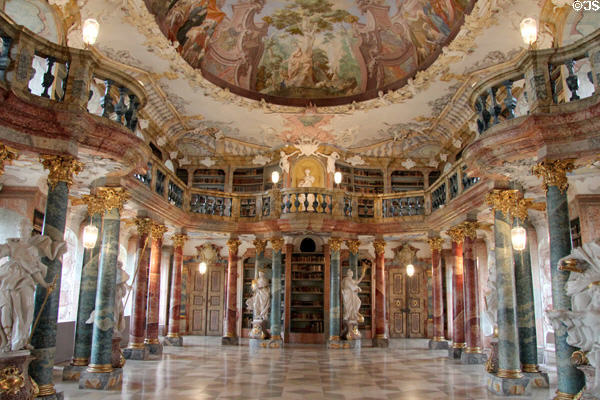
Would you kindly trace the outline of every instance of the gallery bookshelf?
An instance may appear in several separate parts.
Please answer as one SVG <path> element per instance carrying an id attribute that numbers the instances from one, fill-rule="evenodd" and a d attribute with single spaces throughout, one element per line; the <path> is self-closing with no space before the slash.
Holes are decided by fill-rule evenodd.
<path id="1" fill-rule="evenodd" d="M 323 253 L 293 253 L 291 264 L 291 285 L 290 292 L 291 296 L 290 315 L 290 334 L 292 342 L 305 343 L 319 343 L 324 336 L 325 323 L 324 316 L 325 282 L 325 261 Z"/>
<path id="2" fill-rule="evenodd" d="M 342 172 L 342 181 L 339 186 L 339 188 L 345 191 L 350 192 L 368 194 L 380 194 L 384 193 L 384 178 L 382 170 L 378 169 L 370 169 L 353 167 L 342 163 L 336 163 L 336 171 Z"/>
<path id="3" fill-rule="evenodd" d="M 207 190 L 224 191 L 225 187 L 225 178 L 226 176 L 224 171 L 220 169 L 196 169 L 193 174 L 192 179 L 192 188 Z"/>
<path id="4" fill-rule="evenodd" d="M 252 193 L 259 192 L 263 191 L 264 186 L 263 184 L 264 176 L 263 172 L 263 168 L 239 168 L 234 171 L 233 176 L 233 192 L 240 193 Z"/>
<path id="5" fill-rule="evenodd" d="M 372 279 L 373 275 L 373 267 L 372 262 L 368 259 L 361 259 L 358 263 L 358 275 L 362 274 L 362 265 L 366 263 L 366 271 L 364 279 L 360 282 L 359 287 L 361 288 L 361 292 L 359 292 L 359 297 L 361 301 L 361 306 L 359 312 L 364 316 L 364 322 L 358 325 L 364 339 L 372 338 L 372 326 L 374 298 L 374 293 L 372 289 L 373 285 Z"/>
<path id="6" fill-rule="evenodd" d="M 423 190 L 424 188 L 424 177 L 421 171 L 403 171 L 397 170 L 399 171 L 393 171 L 391 175 L 391 191 L 395 193 L 401 192 Z"/>

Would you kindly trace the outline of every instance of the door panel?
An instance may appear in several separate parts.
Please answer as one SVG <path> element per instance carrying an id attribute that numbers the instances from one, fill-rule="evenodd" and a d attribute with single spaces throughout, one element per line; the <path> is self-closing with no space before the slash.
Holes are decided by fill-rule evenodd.
<path id="1" fill-rule="evenodd" d="M 223 285 L 225 273 L 224 269 L 219 265 L 215 266 L 209 267 L 207 273 L 203 275 L 196 271 L 192 272 L 194 277 L 190 303 L 191 311 L 191 334 L 196 335 L 218 336 L 222 335 L 223 305 L 224 294 Z"/>
<path id="2" fill-rule="evenodd" d="M 222 268 L 214 267 L 209 269 L 207 273 L 210 278 L 207 296 L 209 300 L 207 309 L 208 323 L 206 335 L 211 336 L 222 336 L 222 330 L 224 295 L 224 282 L 225 272 Z"/>
<path id="3" fill-rule="evenodd" d="M 425 337 L 425 324 L 427 317 L 427 291 L 425 283 L 426 275 L 426 271 L 416 271 L 412 277 L 407 277 L 405 268 L 391 266 L 389 272 L 389 283 L 388 287 L 390 316 L 390 337 L 405 338 L 418 338 Z"/>
<path id="4" fill-rule="evenodd" d="M 190 303 L 192 320 L 190 333 L 194 335 L 206 335 L 206 320 L 205 316 L 206 304 L 206 285 L 205 283 L 206 277 L 197 271 L 193 271 L 193 282 L 191 294 L 191 301 Z"/>

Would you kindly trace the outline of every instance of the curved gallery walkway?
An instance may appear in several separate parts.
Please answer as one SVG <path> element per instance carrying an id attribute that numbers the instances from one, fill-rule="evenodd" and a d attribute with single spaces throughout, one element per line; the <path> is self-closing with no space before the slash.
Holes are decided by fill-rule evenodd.
<path id="1" fill-rule="evenodd" d="M 375 400 L 400 399 L 404 400 L 479 399 L 501 399 L 486 391 L 483 365 L 463 365 L 447 358 L 447 351 L 427 351 L 427 340 L 415 339 L 392 339 L 388 349 L 364 347 L 359 353 L 348 350 L 328 350 L 322 346 L 304 345 L 293 345 L 282 350 L 262 350 L 252 355 L 248 346 L 220 346 L 221 337 L 203 337 L 185 336 L 183 348 L 165 347 L 162 361 L 127 361 L 124 371 L 123 392 L 103 392 L 79 390 L 76 383 L 63 383 L 56 377 L 58 391 L 64 391 L 65 399 L 106 400 L 126 399 L 179 400 L 224 399 L 348 399 Z M 550 398 L 556 387 L 556 371 L 549 370 L 551 389 L 532 389 L 533 396 L 527 398 L 538 400 Z"/>

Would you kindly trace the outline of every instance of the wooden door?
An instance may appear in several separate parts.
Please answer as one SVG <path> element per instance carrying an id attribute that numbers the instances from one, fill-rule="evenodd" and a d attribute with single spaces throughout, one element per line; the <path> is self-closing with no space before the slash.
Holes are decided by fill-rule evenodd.
<path id="1" fill-rule="evenodd" d="M 202 275 L 198 271 L 194 271 L 193 276 L 194 277 L 191 292 L 190 306 L 191 326 L 190 333 L 193 335 L 222 336 L 223 305 L 224 293 L 223 294 L 225 272 L 221 266 L 217 266 L 209 267 L 206 274 Z"/>
<path id="2" fill-rule="evenodd" d="M 190 293 L 190 315 L 191 325 L 190 334 L 195 335 L 206 335 L 206 286 L 206 275 L 202 275 L 197 270 L 192 273 L 193 278 Z"/>
<path id="3" fill-rule="evenodd" d="M 405 268 L 395 267 L 391 267 L 389 271 L 388 287 L 389 301 L 388 305 L 390 318 L 390 336 L 400 338 L 420 338 L 425 337 L 425 326 L 427 319 L 427 300 L 426 277 L 426 272 L 417 270 L 411 278 L 406 275 Z"/>

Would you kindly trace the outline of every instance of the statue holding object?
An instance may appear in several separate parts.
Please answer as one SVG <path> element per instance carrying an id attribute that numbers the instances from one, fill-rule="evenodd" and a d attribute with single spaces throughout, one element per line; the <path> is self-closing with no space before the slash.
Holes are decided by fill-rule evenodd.
<path id="1" fill-rule="evenodd" d="M 361 339 L 361 335 L 358 329 L 358 324 L 364 322 L 364 318 L 359 312 L 361 304 L 361 301 L 357 293 L 362 290 L 359 286 L 360 282 L 364 279 L 367 268 L 363 263 L 361 275 L 359 279 L 353 279 L 353 270 L 347 269 L 346 276 L 342 279 L 341 286 L 343 305 L 344 336 L 349 340 Z"/>

